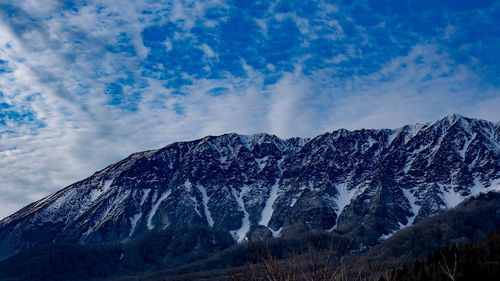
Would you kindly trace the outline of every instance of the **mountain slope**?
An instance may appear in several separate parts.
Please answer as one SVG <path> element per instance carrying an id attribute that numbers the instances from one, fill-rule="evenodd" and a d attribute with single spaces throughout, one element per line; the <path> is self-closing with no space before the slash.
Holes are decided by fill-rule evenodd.
<path id="1" fill-rule="evenodd" d="M 410 227 L 401 230 L 397 232 L 392 236 L 381 243 L 373 247 L 364 254 L 364 258 L 374 261 L 384 262 L 388 264 L 392 261 L 396 264 L 411 264 L 417 259 L 425 257 L 429 253 L 454 244 L 459 245 L 472 242 L 477 242 L 485 238 L 490 231 L 495 230 L 500 230 L 500 192 L 491 192 L 471 197 L 461 203 L 456 207 L 421 221 Z"/>
<path id="2" fill-rule="evenodd" d="M 84 244 L 125 241 L 151 230 L 174 229 L 191 225 L 205 224 L 212 229 L 229 233 L 236 243 L 255 236 L 279 236 L 289 234 L 292 223 L 303 228 L 347 232 L 361 229 L 365 234 L 367 245 L 371 245 L 397 230 L 459 203 L 464 199 L 479 192 L 498 188 L 500 184 L 500 124 L 452 115 L 431 123 L 405 126 L 395 130 L 339 130 L 309 139 L 294 138 L 285 140 L 266 134 L 247 136 L 231 134 L 172 144 L 161 149 L 137 153 L 89 177 L 26 207 L 0 222 L 0 260 L 37 245 L 56 242 L 68 242 Z"/>

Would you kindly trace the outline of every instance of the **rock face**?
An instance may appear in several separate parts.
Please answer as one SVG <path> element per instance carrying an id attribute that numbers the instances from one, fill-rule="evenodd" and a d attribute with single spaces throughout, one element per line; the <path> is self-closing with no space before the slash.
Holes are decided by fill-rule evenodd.
<path id="1" fill-rule="evenodd" d="M 500 124 L 452 115 L 432 123 L 410 125 L 394 130 L 339 130 L 309 139 L 293 138 L 284 140 L 272 135 L 260 134 L 249 136 L 234 134 L 207 137 L 195 141 L 174 143 L 158 150 L 137 153 L 96 173 L 88 178 L 28 206 L 0 222 L 0 260 L 36 245 L 57 242 L 76 242 L 83 244 L 126 241 L 147 231 L 168 229 L 202 224 L 216 230 L 231 233 L 235 243 L 251 238 L 284 235 L 292 225 L 300 224 L 304 228 L 344 232 L 360 229 L 366 232 L 373 243 L 402 228 L 447 208 L 453 207 L 469 196 L 500 187 Z"/>

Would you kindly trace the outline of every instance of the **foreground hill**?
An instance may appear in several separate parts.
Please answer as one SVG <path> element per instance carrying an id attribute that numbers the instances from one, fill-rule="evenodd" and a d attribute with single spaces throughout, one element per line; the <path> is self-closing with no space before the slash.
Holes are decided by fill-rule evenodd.
<path id="1" fill-rule="evenodd" d="M 500 124 L 452 115 L 432 123 L 411 125 L 394 130 L 339 130 L 309 139 L 294 138 L 285 140 L 266 134 L 247 136 L 231 134 L 172 144 L 161 149 L 137 153 L 91 176 L 39 201 L 0 221 L 0 260 L 39 245 L 54 243 L 76 243 L 80 245 L 94 245 L 125 242 L 150 232 L 187 233 L 185 243 L 196 246 L 192 251 L 214 252 L 249 239 L 286 236 L 292 233 L 292 225 L 298 225 L 301 230 L 322 230 L 348 234 L 356 230 L 365 246 L 372 246 L 404 226 L 408 226 L 450 207 L 479 192 L 498 188 L 500 181 Z M 200 236 L 197 231 L 200 227 L 210 235 Z"/>
<path id="2" fill-rule="evenodd" d="M 374 260 L 379 260 L 387 262 L 392 259 L 398 263 L 412 263 L 417 259 L 425 257 L 432 252 L 453 244 L 457 245 L 480 241 L 485 238 L 488 232 L 499 229 L 500 231 L 500 193 L 496 192 L 488 192 L 490 193 L 481 194 L 463 202 L 456 207 L 447 211 L 428 218 L 419 223 L 399 231 L 392 236 L 381 243 L 371 248 L 364 256 Z"/>

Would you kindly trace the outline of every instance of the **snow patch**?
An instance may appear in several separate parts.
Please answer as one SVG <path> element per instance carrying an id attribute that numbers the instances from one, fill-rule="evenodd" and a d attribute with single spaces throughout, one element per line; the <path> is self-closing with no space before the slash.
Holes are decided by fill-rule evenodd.
<path id="1" fill-rule="evenodd" d="M 196 212 L 198 216 L 202 218 L 202 216 L 199 210 L 198 209 L 198 202 L 197 198 L 193 195 L 192 194 L 188 194 L 189 198 L 193 203 L 195 211 Z"/>
<path id="2" fill-rule="evenodd" d="M 369 138 L 368 136 L 367 143 L 367 147 L 366 151 L 367 150 L 373 146 L 375 142 L 371 136 Z"/>
<path id="3" fill-rule="evenodd" d="M 113 180 L 111 179 L 112 180 L 108 180 L 104 181 L 104 183 L 103 187 L 99 188 L 93 189 L 90 194 L 90 201 L 93 202 L 99 198 L 100 196 L 108 191 L 111 185 Z"/>
<path id="4" fill-rule="evenodd" d="M 409 201 L 413 215 L 409 218 L 407 224 L 403 226 L 405 227 L 413 224 L 413 222 L 419 211 L 420 207 L 417 205 L 416 204 L 416 199 L 414 195 L 408 190 L 406 189 L 402 189 L 403 192 L 408 201 Z"/>
<path id="5" fill-rule="evenodd" d="M 462 202 L 466 199 L 470 197 L 479 195 L 481 193 L 485 193 L 493 191 L 500 191 L 500 178 L 490 181 L 489 184 L 485 185 L 478 180 L 477 176 L 474 180 L 474 184 L 470 190 L 470 195 L 463 196 L 459 193 L 454 191 L 452 187 L 448 186 L 444 187 L 440 185 L 440 189 L 445 190 L 442 195 L 442 199 L 446 202 L 448 208 L 452 208 L 456 206 Z"/>
<path id="6" fill-rule="evenodd" d="M 463 201 L 466 197 L 461 196 L 460 193 L 453 191 L 455 190 L 451 187 L 445 188 L 439 184 L 441 190 L 445 190 L 442 194 L 442 198 L 443 200 L 446 204 L 448 208 L 452 208 L 454 207 Z"/>
<path id="7" fill-rule="evenodd" d="M 191 193 L 192 185 L 189 179 L 186 179 L 185 183 L 184 184 L 184 185 L 189 193 L 190 191 Z"/>
<path id="8" fill-rule="evenodd" d="M 337 206 L 336 215 L 336 220 L 332 227 L 331 228 L 326 231 L 328 232 L 332 232 L 338 225 L 338 220 L 341 214 L 347 205 L 349 205 L 353 198 L 355 197 L 356 193 L 356 188 L 354 188 L 350 190 L 348 190 L 346 182 L 343 183 L 335 185 L 336 189 L 338 192 L 337 196 L 336 194 L 336 199 L 335 201 Z"/>
<path id="9" fill-rule="evenodd" d="M 63 205 L 69 202 L 71 199 L 75 194 L 76 193 L 74 189 L 69 190 L 71 191 L 65 193 L 64 195 L 60 197 L 53 203 L 49 206 L 53 209 L 58 209 Z"/>
<path id="10" fill-rule="evenodd" d="M 129 237 L 131 237 L 132 236 L 134 232 L 136 227 L 139 220 L 142 216 L 142 212 L 141 212 L 129 218 L 131 223 L 131 231 L 130 229 Z"/>
<path id="11" fill-rule="evenodd" d="M 281 235 L 282 227 L 281 227 L 276 231 L 275 231 L 268 227 L 268 228 L 271 232 L 273 237 L 276 238 L 281 237 Z"/>
<path id="12" fill-rule="evenodd" d="M 211 213 L 208 206 L 208 202 L 210 198 L 207 194 L 205 187 L 199 184 L 197 184 L 197 188 L 200 192 L 202 195 L 203 204 L 205 215 L 205 216 L 210 227 L 213 227 L 214 223 L 214 221 L 211 215 Z"/>
<path id="13" fill-rule="evenodd" d="M 265 156 L 265 157 L 258 159 L 260 158 L 255 158 L 255 160 L 257 163 L 259 167 L 259 170 L 263 170 L 267 164 L 267 159 L 268 161 L 269 156 Z"/>
<path id="14" fill-rule="evenodd" d="M 343 211 L 346 206 L 349 205 L 355 193 L 355 189 L 348 190 L 346 183 L 345 182 L 343 183 L 335 186 L 338 192 L 336 199 L 337 209 L 336 216 L 337 214 L 337 219 Z"/>
<path id="15" fill-rule="evenodd" d="M 273 211 L 274 213 L 274 209 L 273 207 L 274 203 L 278 197 L 279 186 L 279 182 L 283 174 L 283 170 L 281 169 L 281 165 L 284 159 L 284 157 L 281 158 L 281 159 L 277 161 L 277 165 L 279 170 L 279 176 L 276 180 L 274 185 L 271 188 L 270 194 L 269 197 L 266 202 L 264 209 L 262 210 L 261 217 L 259 224 L 267 227 L 272 217 Z"/>
<path id="16" fill-rule="evenodd" d="M 238 204 L 239 210 L 243 211 L 244 215 L 243 219 L 242 220 L 242 226 L 237 230 L 230 231 L 230 233 L 237 242 L 240 243 L 245 239 L 246 235 L 250 229 L 250 224 L 249 215 L 247 211 L 246 210 L 243 199 L 244 194 L 249 190 L 249 186 L 244 184 L 239 194 L 237 192 L 234 188 L 231 188 L 232 195 L 233 195 L 236 200 L 237 204 Z"/>
<path id="17" fill-rule="evenodd" d="M 474 178 L 474 186 L 470 189 L 471 195 L 472 196 L 476 196 L 480 194 L 481 193 L 485 193 L 493 191 L 500 192 L 500 178 L 492 181 L 490 181 L 490 186 L 486 187 L 480 182 L 478 178 Z"/>
<path id="18" fill-rule="evenodd" d="M 249 144 L 248 140 L 248 136 L 242 135 L 238 135 L 241 143 L 250 151 L 252 151 L 252 150 Z"/>
<path id="19" fill-rule="evenodd" d="M 152 224 L 152 220 L 160 205 L 164 200 L 168 198 L 168 197 L 171 193 L 171 191 L 170 189 L 164 193 L 153 206 L 148 216 L 147 221 L 147 226 L 149 230 L 155 229 L 153 228 L 156 227 Z"/>
<path id="20" fill-rule="evenodd" d="M 428 165 L 436 153 L 441 147 L 441 145 L 444 139 L 447 135 L 447 131 L 444 131 L 440 133 L 440 136 L 438 140 L 436 145 L 433 145 L 435 146 L 431 148 L 430 155 L 433 157 L 429 157 L 428 160 Z"/>
<path id="21" fill-rule="evenodd" d="M 379 239 L 379 241 L 381 241 L 385 240 L 390 237 L 395 233 L 401 229 L 402 227 L 403 229 L 403 225 L 400 223 L 398 228 L 393 231 L 388 233 L 388 234 L 381 235 Z"/>
<path id="22" fill-rule="evenodd" d="M 222 156 L 219 158 L 219 162 L 222 164 L 225 164 L 227 161 L 227 156 Z"/>
<path id="23" fill-rule="evenodd" d="M 392 143 L 397 136 L 401 133 L 402 129 L 398 129 L 396 130 L 392 130 L 390 134 L 388 136 L 387 147 L 389 147 L 393 144 Z"/>
<path id="24" fill-rule="evenodd" d="M 408 135 L 405 136 L 405 140 L 404 143 L 405 145 L 412 139 L 425 127 L 426 127 L 426 124 L 416 123 L 418 124 L 412 125 L 410 126 L 410 130 Z"/>
<path id="25" fill-rule="evenodd" d="M 477 135 L 477 133 L 474 133 L 470 139 L 469 139 L 465 142 L 463 147 L 459 150 L 459 154 L 464 161 L 465 159 L 465 155 L 469 146 L 473 142 Z"/>
<path id="26" fill-rule="evenodd" d="M 448 208 L 452 208 L 456 206 L 470 196 L 462 196 L 457 192 L 456 192 L 449 186 L 440 186 L 441 190 L 445 190 L 442 195 L 442 198 L 447 205 Z M 412 224 L 416 215 L 418 212 L 420 207 L 415 203 L 416 199 L 412 193 L 408 190 L 403 189 L 403 192 L 409 201 L 412 208 L 412 212 L 415 214 L 411 217 L 406 225 L 399 224 L 399 228 L 387 234 L 381 236 L 380 239 L 383 240 L 387 239 L 399 230 Z M 500 191 L 500 179 L 494 180 L 488 188 L 485 188 L 484 185 L 480 183 L 477 177 L 474 182 L 474 186 L 470 190 L 472 196 L 476 196 L 481 193 L 484 193 L 492 191 Z"/>
<path id="27" fill-rule="evenodd" d="M 262 225 L 267 227 L 274 211 L 273 205 L 276 200 L 278 196 L 279 186 L 279 179 L 276 179 L 276 183 L 272 186 L 270 194 L 268 199 L 266 202 L 264 209 L 262 210 L 261 219 L 258 225 Z"/>
<path id="28" fill-rule="evenodd" d="M 152 189 L 143 189 L 143 196 L 141 200 L 140 205 L 141 207 L 144 204 L 151 190 Z"/>
<path id="29" fill-rule="evenodd" d="M 410 156 L 408 161 L 406 163 L 404 169 L 404 173 L 407 174 L 411 168 L 411 167 L 416 159 L 417 156 L 424 150 L 428 148 L 428 146 L 426 146 L 420 145 L 420 147 L 413 151 Z"/>

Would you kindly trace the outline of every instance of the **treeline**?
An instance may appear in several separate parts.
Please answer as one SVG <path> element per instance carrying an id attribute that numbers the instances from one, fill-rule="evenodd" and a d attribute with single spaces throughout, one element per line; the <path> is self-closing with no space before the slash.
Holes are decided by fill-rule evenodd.
<path id="1" fill-rule="evenodd" d="M 77 280 L 84 280 L 90 278 L 105 278 L 110 276 L 117 270 L 122 252 L 119 248 L 106 247 L 101 249 L 85 247 L 72 244 L 57 244 L 53 245 L 46 245 L 40 246 L 29 252 L 14 256 L 6 261 L 0 263 L 0 280 L 5 281 L 22 281 L 27 280 L 39 281 L 52 280 L 56 281 Z"/>
<path id="2" fill-rule="evenodd" d="M 485 240 L 476 244 L 468 243 L 464 245 L 447 247 L 428 255 L 427 259 L 418 260 L 410 267 L 404 266 L 393 271 L 390 278 L 391 281 L 457 281 L 475 281 L 477 280 L 486 281 L 490 280 L 495 281 L 500 279 L 500 231 L 489 232 Z"/>
<path id="3" fill-rule="evenodd" d="M 14 256 L 0 263 L 0 280 L 17 281 L 57 281 L 99 279 L 106 279 L 112 276 L 116 276 L 144 272 L 154 271 L 189 263 L 205 258 L 232 245 L 232 238 L 227 231 L 215 231 L 204 225 L 192 225 L 173 232 L 168 230 L 160 232 L 151 232 L 143 235 L 132 241 L 125 243 L 89 246 L 83 246 L 75 244 L 52 244 L 42 245 Z"/>

